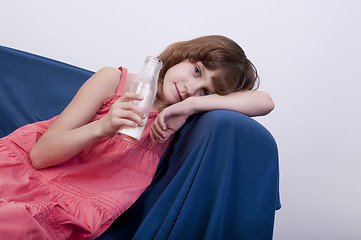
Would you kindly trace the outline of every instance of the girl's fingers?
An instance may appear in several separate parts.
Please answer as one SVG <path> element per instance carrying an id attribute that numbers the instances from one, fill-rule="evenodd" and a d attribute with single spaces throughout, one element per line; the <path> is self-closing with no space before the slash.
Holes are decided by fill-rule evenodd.
<path id="1" fill-rule="evenodd" d="M 153 136 L 153 143 L 156 140 L 160 141 L 158 142 L 163 142 L 165 139 L 165 134 L 164 132 L 159 125 L 157 120 L 159 119 L 156 119 L 153 123 L 151 127 L 151 131 Z"/>
<path id="2" fill-rule="evenodd" d="M 140 126 L 143 126 L 144 124 L 144 118 L 140 116 L 136 113 L 132 111 L 128 110 L 127 111 L 123 111 L 117 116 L 116 117 L 117 119 L 124 120 L 132 121 L 133 122 Z"/>
<path id="3" fill-rule="evenodd" d="M 136 100 L 140 101 L 143 100 L 143 97 L 140 95 L 136 93 L 132 92 L 126 92 L 118 99 L 121 101 L 132 101 Z"/>
<path id="4" fill-rule="evenodd" d="M 154 140 L 161 140 L 163 138 L 160 133 L 156 130 L 154 126 L 152 126 L 152 131 Z"/>
<path id="5" fill-rule="evenodd" d="M 120 114 L 128 114 L 134 115 L 131 113 L 134 113 L 142 119 L 146 118 L 144 110 L 140 107 L 139 106 L 134 104 L 135 103 L 128 102 L 126 103 L 121 103 L 116 111 L 118 110 Z"/>
<path id="6" fill-rule="evenodd" d="M 118 119 L 118 121 L 117 125 L 119 125 L 123 127 L 137 127 L 138 125 L 137 123 L 131 120 L 125 119 Z"/>
<path id="7" fill-rule="evenodd" d="M 160 135 L 164 138 L 166 135 L 164 128 L 161 126 L 161 119 L 163 118 L 157 118 L 156 121 L 157 119 L 155 126 L 154 126 L 156 130 L 159 134 Z"/>
<path id="8" fill-rule="evenodd" d="M 145 114 L 143 109 L 133 102 L 135 100 L 142 100 L 143 98 L 141 95 L 134 93 L 127 92 L 120 98 L 116 101 L 116 104 L 118 108 L 126 110 L 131 110 L 138 114 L 140 117 L 145 118 Z"/>
<path id="9" fill-rule="evenodd" d="M 145 123 L 144 119 L 146 118 L 144 110 L 136 104 L 135 105 L 134 100 L 140 100 L 144 99 L 138 94 L 134 93 L 126 93 L 114 102 L 106 116 L 101 120 L 101 124 L 107 136 L 111 136 L 119 129 L 123 127 L 129 127 L 144 126 Z"/>
<path id="10" fill-rule="evenodd" d="M 163 140 L 163 139 L 161 135 L 159 135 L 159 133 L 155 131 L 155 130 L 151 128 L 150 135 L 152 143 L 153 142 L 157 142 L 155 141 L 162 142 Z"/>
<path id="11" fill-rule="evenodd" d="M 165 123 L 163 115 L 159 115 L 158 120 L 158 121 L 160 128 L 164 131 L 166 131 L 167 127 Z"/>
<path id="12" fill-rule="evenodd" d="M 125 118 L 134 121 L 140 125 L 141 125 L 146 116 L 144 110 L 140 107 L 132 102 L 126 102 L 118 101 L 113 104 L 113 105 L 110 111 L 112 116 L 112 117 L 119 118 Z"/>

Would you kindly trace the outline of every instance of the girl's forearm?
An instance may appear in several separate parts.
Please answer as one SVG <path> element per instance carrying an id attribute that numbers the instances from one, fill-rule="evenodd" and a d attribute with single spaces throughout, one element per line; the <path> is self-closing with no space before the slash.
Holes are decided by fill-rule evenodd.
<path id="1" fill-rule="evenodd" d="M 78 128 L 70 130 L 64 131 L 49 131 L 45 133 L 39 140 L 36 144 L 31 151 L 30 156 L 32 163 L 35 168 L 40 169 L 59 164 L 69 159 L 74 156 L 87 147 L 103 138 L 101 130 L 98 126 L 97 120 L 96 121 Z"/>
<path id="2" fill-rule="evenodd" d="M 207 96 L 197 97 L 191 97 L 187 99 L 188 103 L 190 107 L 191 114 L 218 109 L 233 110 L 242 113 L 251 117 L 258 116 L 262 116 L 267 114 L 274 109 L 274 104 L 270 96 L 265 92 L 259 91 L 247 90 L 245 91 L 235 92 L 224 96 L 213 94 Z"/>

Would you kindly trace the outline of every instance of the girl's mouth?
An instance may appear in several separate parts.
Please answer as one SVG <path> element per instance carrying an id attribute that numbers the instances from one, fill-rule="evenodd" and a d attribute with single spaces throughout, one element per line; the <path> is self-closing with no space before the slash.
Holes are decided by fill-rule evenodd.
<path id="1" fill-rule="evenodd" d="M 176 90 L 179 97 L 182 102 L 183 100 L 183 99 L 176 85 L 175 86 Z"/>

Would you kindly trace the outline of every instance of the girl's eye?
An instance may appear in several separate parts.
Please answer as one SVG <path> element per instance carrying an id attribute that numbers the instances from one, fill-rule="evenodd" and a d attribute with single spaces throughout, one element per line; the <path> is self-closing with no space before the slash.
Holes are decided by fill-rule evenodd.
<path id="1" fill-rule="evenodd" d="M 209 91 L 206 89 L 202 89 L 203 93 L 205 96 L 208 95 L 209 95 Z"/>
<path id="2" fill-rule="evenodd" d="M 200 70 L 196 65 L 195 68 L 195 72 L 197 76 L 200 76 L 201 74 Z"/>

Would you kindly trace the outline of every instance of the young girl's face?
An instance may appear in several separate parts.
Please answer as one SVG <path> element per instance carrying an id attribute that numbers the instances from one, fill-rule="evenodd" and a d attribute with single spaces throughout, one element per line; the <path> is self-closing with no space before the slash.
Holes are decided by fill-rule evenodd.
<path id="1" fill-rule="evenodd" d="M 201 62 L 193 63 L 188 60 L 184 61 L 169 68 L 164 77 L 163 86 L 163 93 L 164 99 L 167 104 L 173 104 L 182 101 L 191 96 L 202 96 L 211 94 L 215 92 L 212 79 L 219 72 L 216 70 L 207 70 Z"/>

